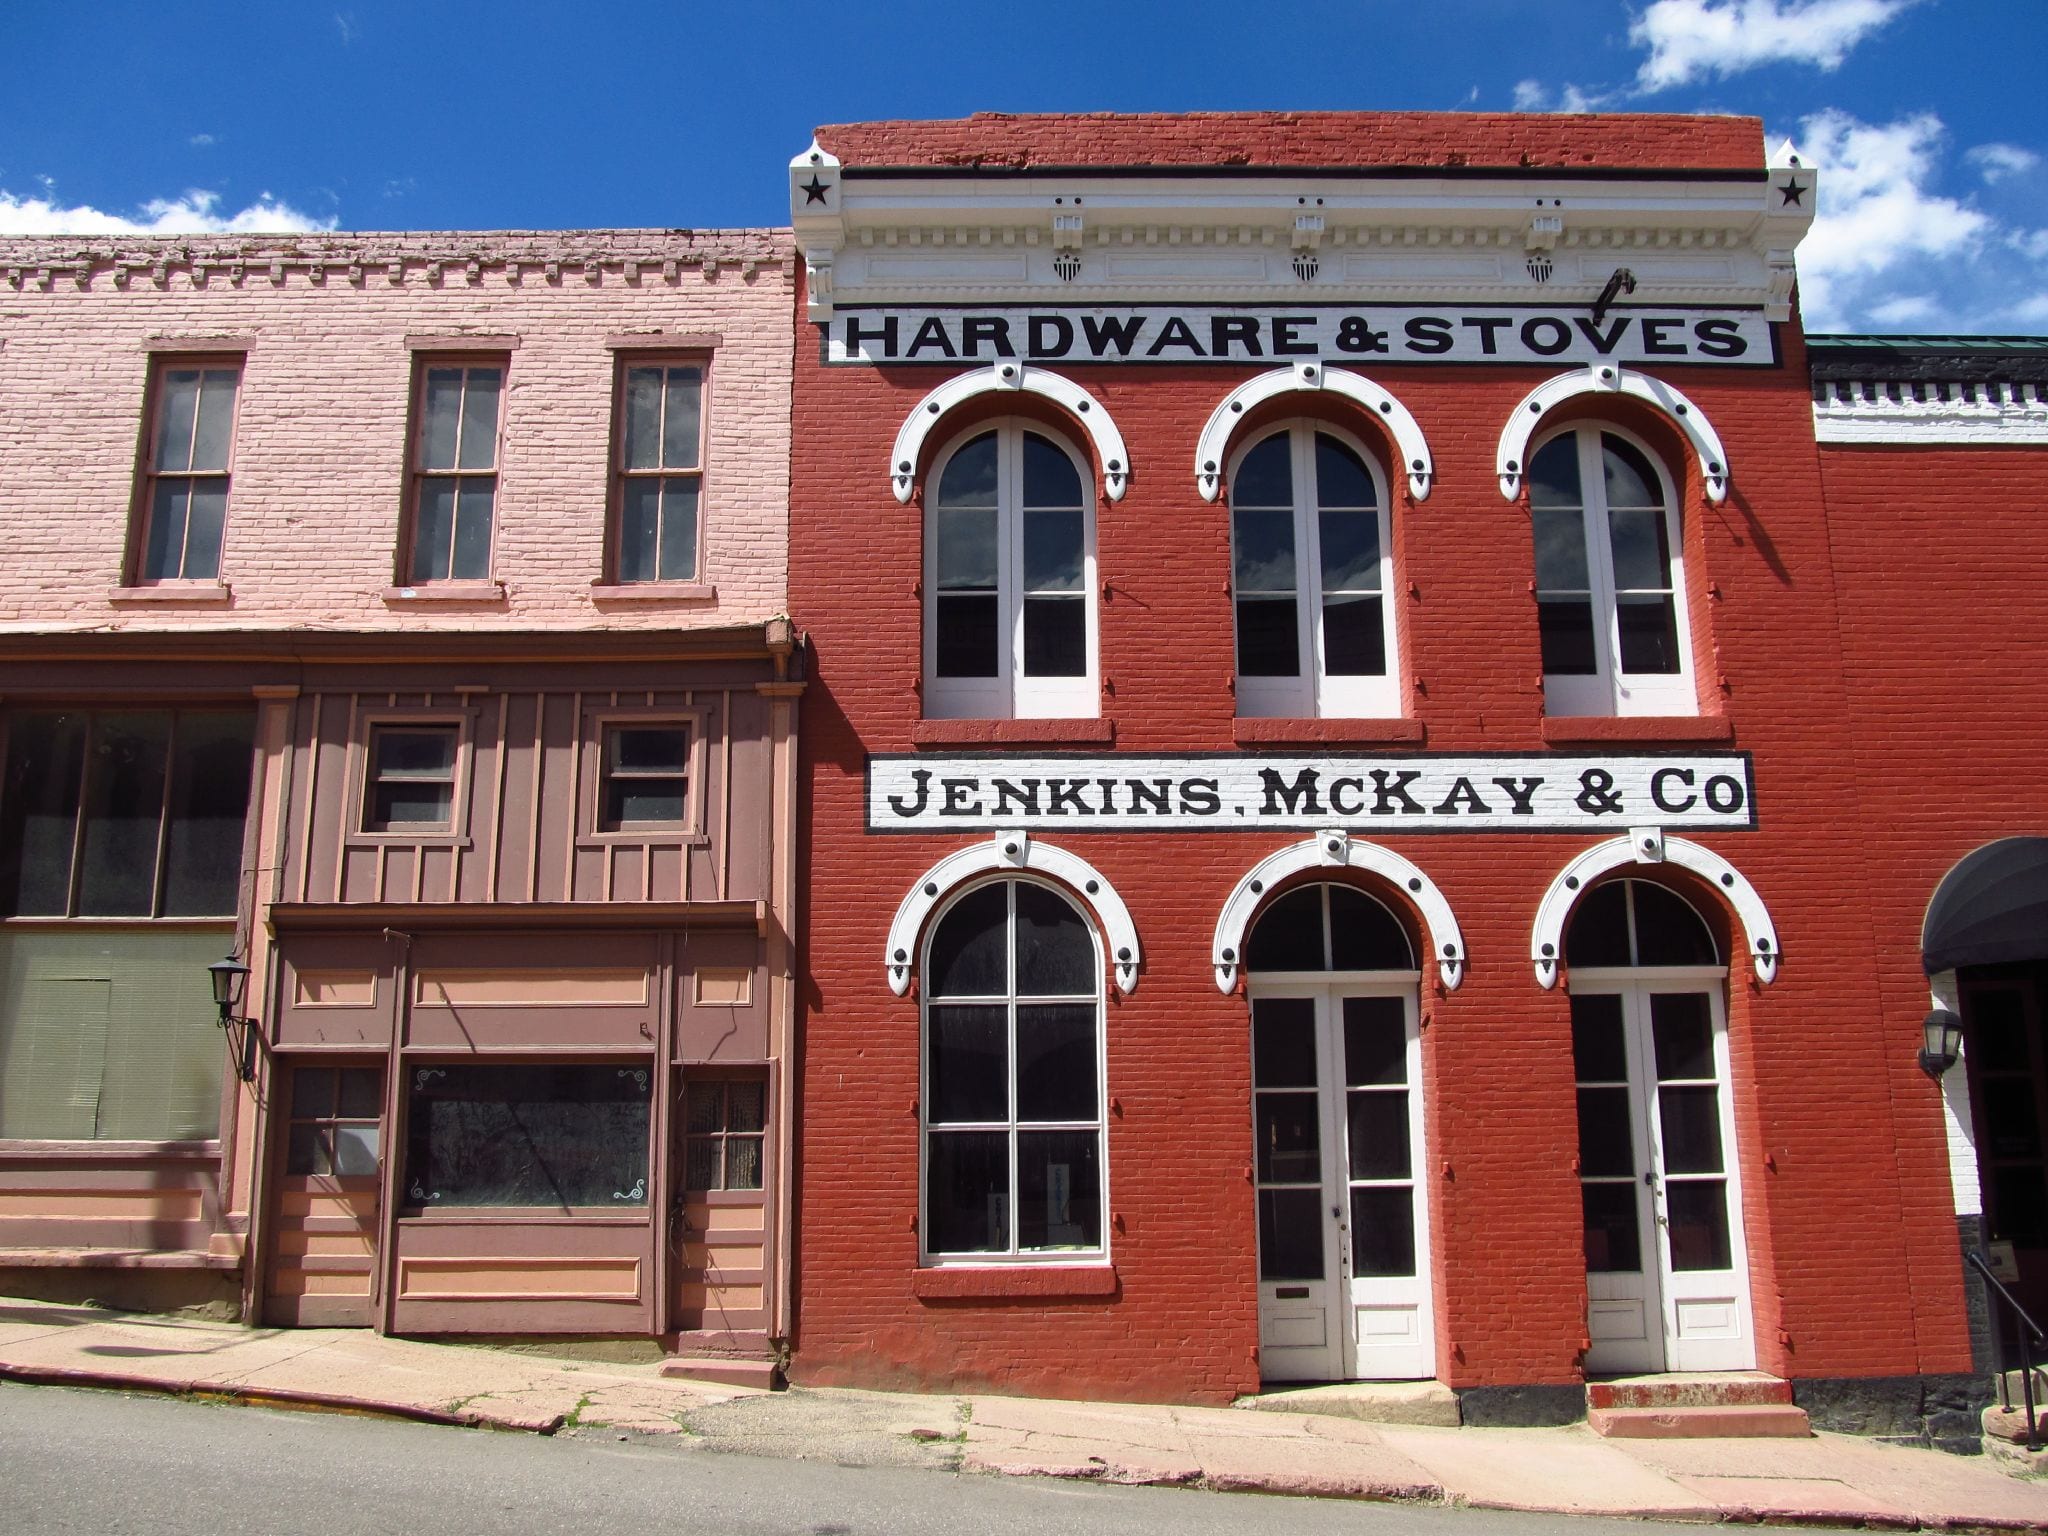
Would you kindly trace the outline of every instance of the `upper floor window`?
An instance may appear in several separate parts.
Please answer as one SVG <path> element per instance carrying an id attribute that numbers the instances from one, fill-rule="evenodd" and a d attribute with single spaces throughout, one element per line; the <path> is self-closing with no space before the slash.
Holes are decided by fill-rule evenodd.
<path id="1" fill-rule="evenodd" d="M 605 832 L 683 827 L 689 824 L 690 734 L 688 726 L 679 722 L 605 726 L 603 739 L 598 830 Z"/>
<path id="2" fill-rule="evenodd" d="M 500 362 L 466 363 L 437 359 L 419 368 L 412 463 L 410 548 L 405 563 L 408 585 L 448 580 L 482 580 L 490 577 L 497 482 L 501 403 L 506 368 Z"/>
<path id="3" fill-rule="evenodd" d="M 215 581 L 219 576 L 230 481 L 230 467 L 240 368 L 235 360 L 160 361 L 151 394 L 152 408 L 144 468 L 142 531 L 136 575 L 144 583 L 186 580 Z"/>
<path id="4" fill-rule="evenodd" d="M 615 495 L 616 521 L 613 568 L 618 583 L 691 582 L 699 579 L 705 370 L 701 363 L 635 363 L 622 368 Z"/>
<path id="5" fill-rule="evenodd" d="M 925 577 L 925 713 L 929 718 L 1092 717 L 1099 712 L 1091 475 L 1072 449 L 1034 426 L 1015 421 L 980 430 L 940 456 L 927 498 Z"/>
<path id="6" fill-rule="evenodd" d="M 1391 604 L 1387 497 L 1378 465 L 1355 442 L 1326 426 L 1301 421 L 1258 439 L 1240 453 L 1229 477 L 1239 716 L 1393 716 L 1401 713 Z"/>
<path id="7" fill-rule="evenodd" d="M 243 837 L 251 773 L 252 717 L 247 711 L 110 709 L 94 710 L 20 711 L 7 719 L 6 776 L 0 787 L 0 917 L 229 917 L 235 913 L 241 884 Z"/>
<path id="8" fill-rule="evenodd" d="M 1534 536 L 1536 583 L 1547 712 L 1553 715 L 1692 714 L 1698 707 L 1687 623 L 1679 526 L 1670 481 L 1662 465 L 1640 445 L 1607 425 L 1571 427 L 1546 441 L 1531 457 L 1527 476 Z"/>
<path id="9" fill-rule="evenodd" d="M 454 827 L 460 729 L 454 724 L 376 725 L 370 731 L 364 803 L 364 830 L 375 833 L 446 832 Z"/>

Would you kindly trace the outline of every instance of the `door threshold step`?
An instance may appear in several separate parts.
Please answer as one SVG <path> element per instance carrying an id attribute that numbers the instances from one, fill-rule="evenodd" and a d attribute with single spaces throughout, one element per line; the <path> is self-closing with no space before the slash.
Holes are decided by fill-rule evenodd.
<path id="1" fill-rule="evenodd" d="M 1585 1386 L 1588 1409 L 1674 1409 L 1687 1407 L 1789 1405 L 1794 1399 L 1790 1381 L 1759 1371 L 1664 1373 L 1589 1380 Z"/>
<path id="2" fill-rule="evenodd" d="M 710 1384 L 772 1390 L 778 1386 L 776 1363 L 771 1359 L 755 1359 L 738 1356 L 673 1357 L 660 1366 L 660 1375 L 665 1378 L 688 1380 Z"/>
<path id="3" fill-rule="evenodd" d="M 1350 1382 L 1301 1387 L 1271 1388 L 1236 1400 L 1236 1407 L 1268 1412 L 1316 1414 L 1376 1423 L 1458 1428 L 1461 1421 L 1456 1393 L 1438 1381 Z"/>
<path id="4" fill-rule="evenodd" d="M 1607 1438 L 1650 1439 L 1731 1438 L 1808 1438 L 1812 1433 L 1807 1411 L 1789 1403 L 1761 1403 L 1757 1404 L 1716 1404 L 1664 1407 L 1589 1408 L 1587 1421 L 1593 1432 Z"/>

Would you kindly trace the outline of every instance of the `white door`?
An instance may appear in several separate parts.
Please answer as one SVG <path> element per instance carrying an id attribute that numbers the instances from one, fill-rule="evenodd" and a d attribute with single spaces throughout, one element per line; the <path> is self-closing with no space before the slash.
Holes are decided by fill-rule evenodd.
<path id="1" fill-rule="evenodd" d="M 1587 1370 L 1598 1374 L 1752 1369 L 1755 1360 L 1728 1080 L 1727 1037 L 1720 979 L 1651 976 L 1575 973 L 1572 1006 L 1589 1309 Z"/>
<path id="2" fill-rule="evenodd" d="M 1253 997 L 1254 1109 L 1259 1225 L 1261 1373 L 1265 1380 L 1417 1379 L 1434 1375 L 1434 1326 L 1427 1267 L 1429 1240 L 1424 1186 L 1418 1017 L 1413 982 L 1256 983 Z"/>

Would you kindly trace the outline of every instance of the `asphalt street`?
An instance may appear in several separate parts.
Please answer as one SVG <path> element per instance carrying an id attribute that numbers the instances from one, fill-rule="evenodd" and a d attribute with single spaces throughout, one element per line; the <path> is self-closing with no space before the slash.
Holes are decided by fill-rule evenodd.
<path id="1" fill-rule="evenodd" d="M 682 1443 L 625 1441 L 608 1431 L 564 1433 L 553 1438 L 85 1391 L 0 1384 L 0 1532 L 349 1536 L 355 1533 L 503 1533 L 512 1536 L 636 1529 L 693 1536 L 1160 1536 L 1314 1536 L 1325 1531 L 1403 1536 L 1554 1536 L 1587 1529 L 1584 1519 L 1003 1478 L 889 1466 L 841 1466 L 826 1460 L 765 1460 Z M 1628 1533 L 1683 1529 L 1630 1522 Z"/>

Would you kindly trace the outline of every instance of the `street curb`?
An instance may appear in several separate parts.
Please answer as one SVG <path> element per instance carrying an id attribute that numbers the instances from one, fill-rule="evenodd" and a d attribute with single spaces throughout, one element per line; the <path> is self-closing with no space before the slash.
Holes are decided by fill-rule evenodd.
<path id="1" fill-rule="evenodd" d="M 0 1362 L 0 1380 L 27 1385 L 112 1390 L 226 1402 L 237 1406 L 254 1406 L 306 1412 L 329 1412 L 396 1419 L 442 1426 L 509 1431 L 551 1436 L 564 1425 L 565 1414 L 526 1418 L 482 1411 L 449 1411 L 335 1393 L 259 1387 L 200 1379 L 168 1380 L 114 1372 L 55 1367 L 20 1366 Z"/>

